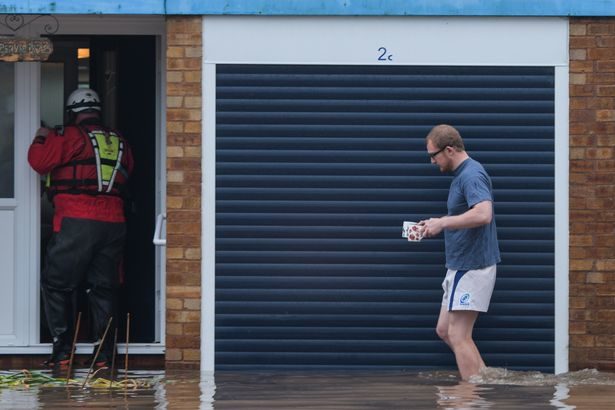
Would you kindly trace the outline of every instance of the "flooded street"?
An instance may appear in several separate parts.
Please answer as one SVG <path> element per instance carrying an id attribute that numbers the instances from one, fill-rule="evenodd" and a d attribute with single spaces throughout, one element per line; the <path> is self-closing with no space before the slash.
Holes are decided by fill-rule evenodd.
<path id="1" fill-rule="evenodd" d="M 264 373 L 242 372 L 218 372 L 214 375 L 188 371 L 130 372 L 128 378 L 146 382 L 145 387 L 136 388 L 68 387 L 5 387 L 0 390 L 0 409 L 56 409 L 79 408 L 114 409 L 135 408 L 186 409 L 426 409 L 615 409 L 615 374 L 586 370 L 556 376 L 535 372 L 515 372 L 491 367 L 470 383 L 460 382 L 456 373 L 439 371 L 429 372 L 276 372 Z M 83 380 L 86 370 L 76 372 L 75 378 Z"/>

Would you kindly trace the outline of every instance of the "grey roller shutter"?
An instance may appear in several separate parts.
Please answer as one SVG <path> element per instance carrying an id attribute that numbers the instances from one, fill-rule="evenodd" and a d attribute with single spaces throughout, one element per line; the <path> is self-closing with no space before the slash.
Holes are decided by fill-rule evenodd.
<path id="1" fill-rule="evenodd" d="M 216 288 L 216 367 L 220 369 L 319 368 L 454 368 L 454 357 L 434 333 L 441 297 L 441 282 L 445 272 L 443 238 L 408 243 L 400 237 L 401 222 L 445 214 L 450 177 L 441 175 L 426 157 L 424 137 L 433 125 L 446 122 L 459 128 L 471 156 L 481 162 L 493 178 L 496 214 L 502 257 L 490 312 L 480 317 L 474 334 L 488 366 L 553 371 L 554 358 L 554 68 L 542 67 L 415 67 L 247 65 L 217 65 Z"/>

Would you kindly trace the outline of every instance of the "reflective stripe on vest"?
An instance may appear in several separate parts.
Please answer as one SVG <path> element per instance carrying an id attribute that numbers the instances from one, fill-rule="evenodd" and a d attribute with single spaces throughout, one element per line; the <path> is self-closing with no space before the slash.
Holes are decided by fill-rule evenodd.
<path id="1" fill-rule="evenodd" d="M 101 130 L 94 130 L 87 133 L 91 141 L 95 156 L 98 185 L 98 192 L 111 192 L 118 171 L 121 166 L 121 161 L 124 149 L 123 141 L 113 132 L 105 132 Z"/>
<path id="2" fill-rule="evenodd" d="M 74 132 L 79 133 L 84 140 L 83 151 L 78 155 L 78 159 L 74 159 L 55 168 L 47 180 L 47 194 L 51 200 L 57 193 L 99 195 L 115 195 L 122 196 L 128 175 L 122 164 L 122 160 L 128 147 L 121 136 L 117 133 L 101 127 L 91 129 L 81 126 L 71 126 L 65 131 L 75 137 Z"/>

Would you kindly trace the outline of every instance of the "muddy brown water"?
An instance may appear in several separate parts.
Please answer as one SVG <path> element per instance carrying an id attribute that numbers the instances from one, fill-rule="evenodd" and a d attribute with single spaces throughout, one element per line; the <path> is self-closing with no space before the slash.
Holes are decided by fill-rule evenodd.
<path id="1" fill-rule="evenodd" d="M 194 371 L 130 371 L 127 377 L 149 381 L 149 387 L 136 389 L 124 389 L 57 387 L 0 388 L 0 409 L 133 409 L 332 409 L 518 409 L 615 409 L 615 375 L 590 369 L 558 375 L 535 372 L 520 372 L 497 368 L 489 368 L 469 382 L 460 382 L 457 373 L 444 371 L 422 372 L 384 372 L 380 371 L 324 372 L 229 372 L 201 373 Z M 86 369 L 77 371 L 75 377 L 83 379 Z"/>

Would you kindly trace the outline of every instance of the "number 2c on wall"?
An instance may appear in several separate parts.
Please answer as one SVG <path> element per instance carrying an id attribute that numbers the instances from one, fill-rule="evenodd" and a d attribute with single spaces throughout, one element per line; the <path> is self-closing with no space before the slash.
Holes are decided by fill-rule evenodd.
<path id="1" fill-rule="evenodd" d="M 380 47 L 378 50 L 379 54 L 380 53 L 378 57 L 378 61 L 393 61 L 393 54 L 388 53 L 386 48 L 384 47 Z"/>

